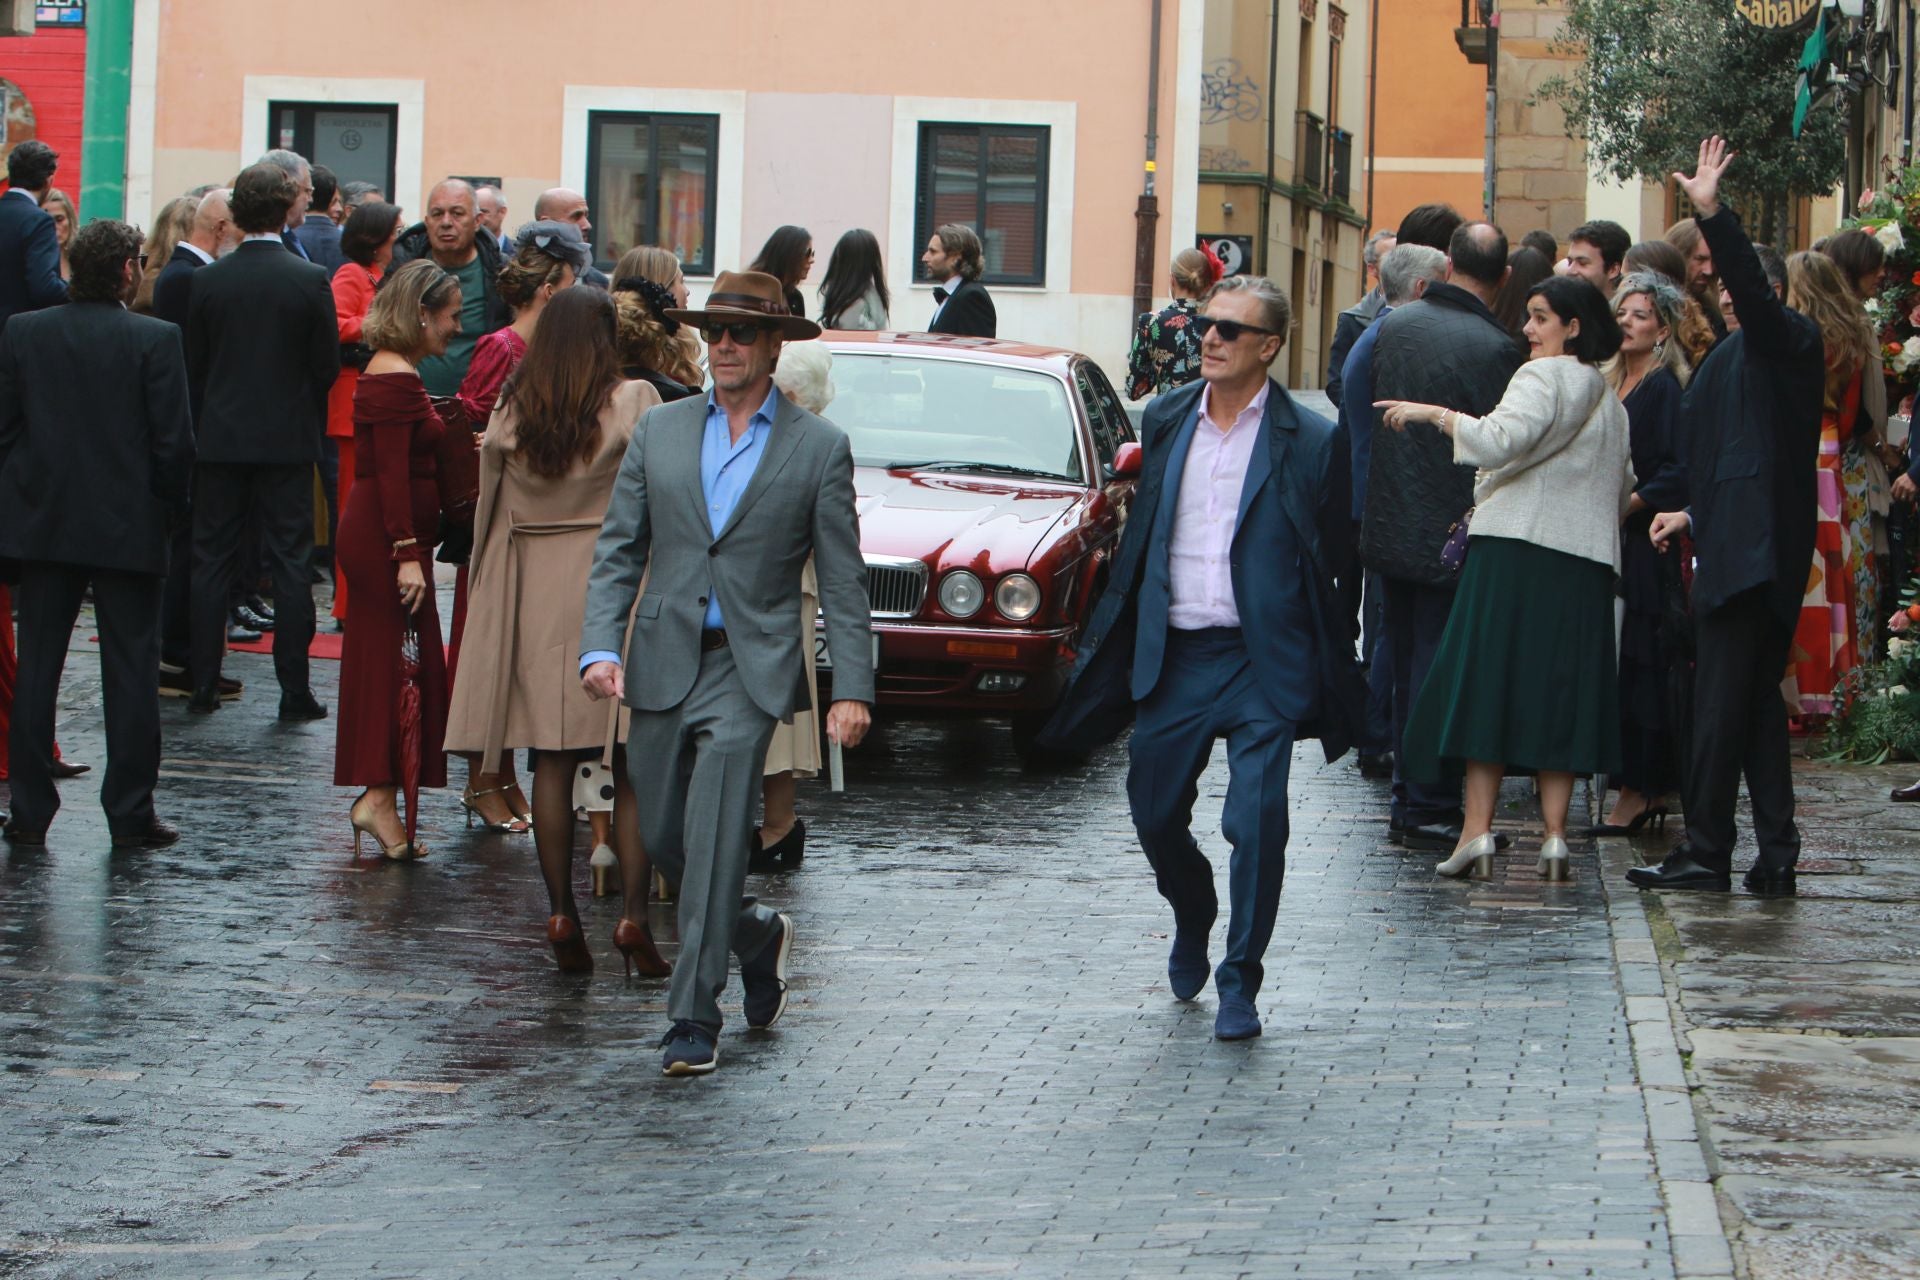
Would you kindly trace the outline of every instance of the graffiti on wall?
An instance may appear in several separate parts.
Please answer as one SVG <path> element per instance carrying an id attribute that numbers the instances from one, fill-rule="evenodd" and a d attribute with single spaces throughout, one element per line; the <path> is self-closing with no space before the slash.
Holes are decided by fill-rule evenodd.
<path id="1" fill-rule="evenodd" d="M 1237 59 L 1221 58 L 1208 65 L 1202 72 L 1201 85 L 1202 124 L 1213 124 L 1231 120 L 1256 121 L 1263 117 L 1264 104 L 1258 84 L 1242 67 Z"/>
<path id="2" fill-rule="evenodd" d="M 1205 172 L 1250 172 L 1254 165 L 1231 146 L 1202 145 L 1199 154 L 1199 168 Z"/>

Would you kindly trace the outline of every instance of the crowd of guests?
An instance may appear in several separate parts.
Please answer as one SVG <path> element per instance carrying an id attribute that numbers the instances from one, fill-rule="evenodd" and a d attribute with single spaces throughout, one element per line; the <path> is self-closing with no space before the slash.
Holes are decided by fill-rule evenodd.
<path id="1" fill-rule="evenodd" d="M 1350 444 L 1355 563 L 1342 579 L 1340 611 L 1354 619 L 1368 695 L 1357 755 L 1363 773 L 1393 779 L 1388 831 L 1395 844 L 1445 853 L 1441 875 L 1487 874 L 1507 837 L 1491 830 L 1499 781 L 1510 770 L 1535 775 L 1544 823 L 1537 867 L 1547 879 L 1567 874 L 1567 808 L 1576 775 L 1607 777 L 1613 799 L 1591 835 L 1636 834 L 1684 808 L 1687 837 L 1662 864 L 1634 874 L 1643 887 L 1729 888 L 1735 791 L 1746 774 L 1761 854 L 1745 882 L 1757 894 L 1792 894 L 1799 839 L 1793 826 L 1788 734 L 1817 729 L 1843 695 L 1848 673 L 1876 655 L 1899 579 L 1886 532 L 1892 503 L 1917 495 L 1902 455 L 1886 442 L 1887 390 L 1865 304 L 1878 290 L 1885 255 L 1871 234 L 1845 230 L 1788 259 L 1749 240 L 1716 196 L 1726 148 L 1704 143 L 1698 172 L 1683 184 L 1698 214 L 1637 245 L 1619 225 L 1599 220 L 1573 229 L 1564 248 L 1542 230 L 1511 246 L 1500 228 L 1427 204 L 1364 245 L 1373 289 L 1338 317 L 1325 384 Z M 1132 395 L 1162 394 L 1201 377 L 1201 342 L 1194 323 L 1214 265 L 1191 249 L 1173 262 L 1170 305 L 1139 320 L 1128 369 Z"/>

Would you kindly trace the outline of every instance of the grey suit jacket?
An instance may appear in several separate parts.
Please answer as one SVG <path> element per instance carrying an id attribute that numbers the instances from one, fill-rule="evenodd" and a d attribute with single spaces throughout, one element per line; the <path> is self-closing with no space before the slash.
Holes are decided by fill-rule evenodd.
<path id="1" fill-rule="evenodd" d="M 850 444 L 839 429 L 781 397 L 765 451 L 728 524 L 715 537 L 710 530 L 699 467 L 709 398 L 696 396 L 649 409 L 632 436 L 614 489 L 589 578 L 581 653 L 602 650 L 625 654 L 625 701 L 639 710 L 668 710 L 685 701 L 701 663 L 700 637 L 709 591 L 717 591 L 731 647 L 748 694 L 759 708 L 784 721 L 807 702 L 804 665 L 814 661 L 799 632 L 801 573 L 813 554 L 834 668 L 834 698 L 872 703 L 875 695 L 865 564 L 860 549 Z"/>

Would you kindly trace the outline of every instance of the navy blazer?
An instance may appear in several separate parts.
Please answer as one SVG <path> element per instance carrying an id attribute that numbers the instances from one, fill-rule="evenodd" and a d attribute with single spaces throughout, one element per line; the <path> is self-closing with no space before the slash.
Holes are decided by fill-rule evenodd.
<path id="1" fill-rule="evenodd" d="M 187 324 L 193 274 L 207 263 L 183 243 L 176 246 L 170 259 L 160 270 L 152 295 L 152 315 L 184 330 Z"/>
<path id="2" fill-rule="evenodd" d="M 1301 655 L 1280 615 L 1302 594 L 1278 575 L 1306 574 L 1304 601 L 1313 636 L 1312 681 L 1318 686 L 1313 715 L 1298 725 L 1297 738 L 1318 738 L 1329 761 L 1348 751 L 1364 723 L 1366 692 L 1345 618 L 1335 597 L 1334 578 L 1348 568 L 1352 552 L 1348 442 L 1335 424 L 1301 408 L 1277 382 L 1272 382 L 1262 426 L 1267 452 L 1249 467 L 1250 490 L 1243 493 L 1231 567 L 1234 592 L 1256 677 L 1279 709 L 1287 706 L 1299 689 Z M 1092 611 L 1063 700 L 1038 741 L 1049 748 L 1082 752 L 1112 740 L 1132 721 L 1137 648 L 1157 640 L 1142 636 L 1140 606 L 1149 563 L 1165 562 L 1171 521 L 1161 520 L 1162 502 L 1178 501 L 1173 458 L 1183 451 L 1205 382 L 1195 382 L 1154 399 L 1145 412 L 1141 432 L 1145 453 L 1142 474 L 1104 593 Z"/>
<path id="3" fill-rule="evenodd" d="M 42 210 L 29 192 L 12 190 L 0 195 L 0 331 L 11 316 L 66 302 L 67 286 L 59 274 L 59 246 L 53 217 Z"/>

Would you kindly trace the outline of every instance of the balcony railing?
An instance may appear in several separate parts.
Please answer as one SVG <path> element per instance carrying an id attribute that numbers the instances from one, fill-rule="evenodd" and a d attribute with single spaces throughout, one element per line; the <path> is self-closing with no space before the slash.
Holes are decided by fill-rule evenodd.
<path id="1" fill-rule="evenodd" d="M 1296 114 L 1296 165 L 1294 182 L 1298 186 L 1317 191 L 1324 190 L 1325 176 L 1325 127 L 1323 121 L 1314 113 L 1302 110 Z"/>
<path id="2" fill-rule="evenodd" d="M 1350 192 L 1351 157 L 1353 135 L 1350 131 L 1336 127 L 1331 130 L 1331 153 L 1329 183 L 1329 193 L 1333 198 L 1342 202 L 1349 202 Z"/>
<path id="3" fill-rule="evenodd" d="M 1493 20 L 1493 0 L 1461 0 L 1460 22 L 1454 33 L 1456 44 L 1471 64 L 1486 65 L 1490 62 L 1495 35 Z"/>

